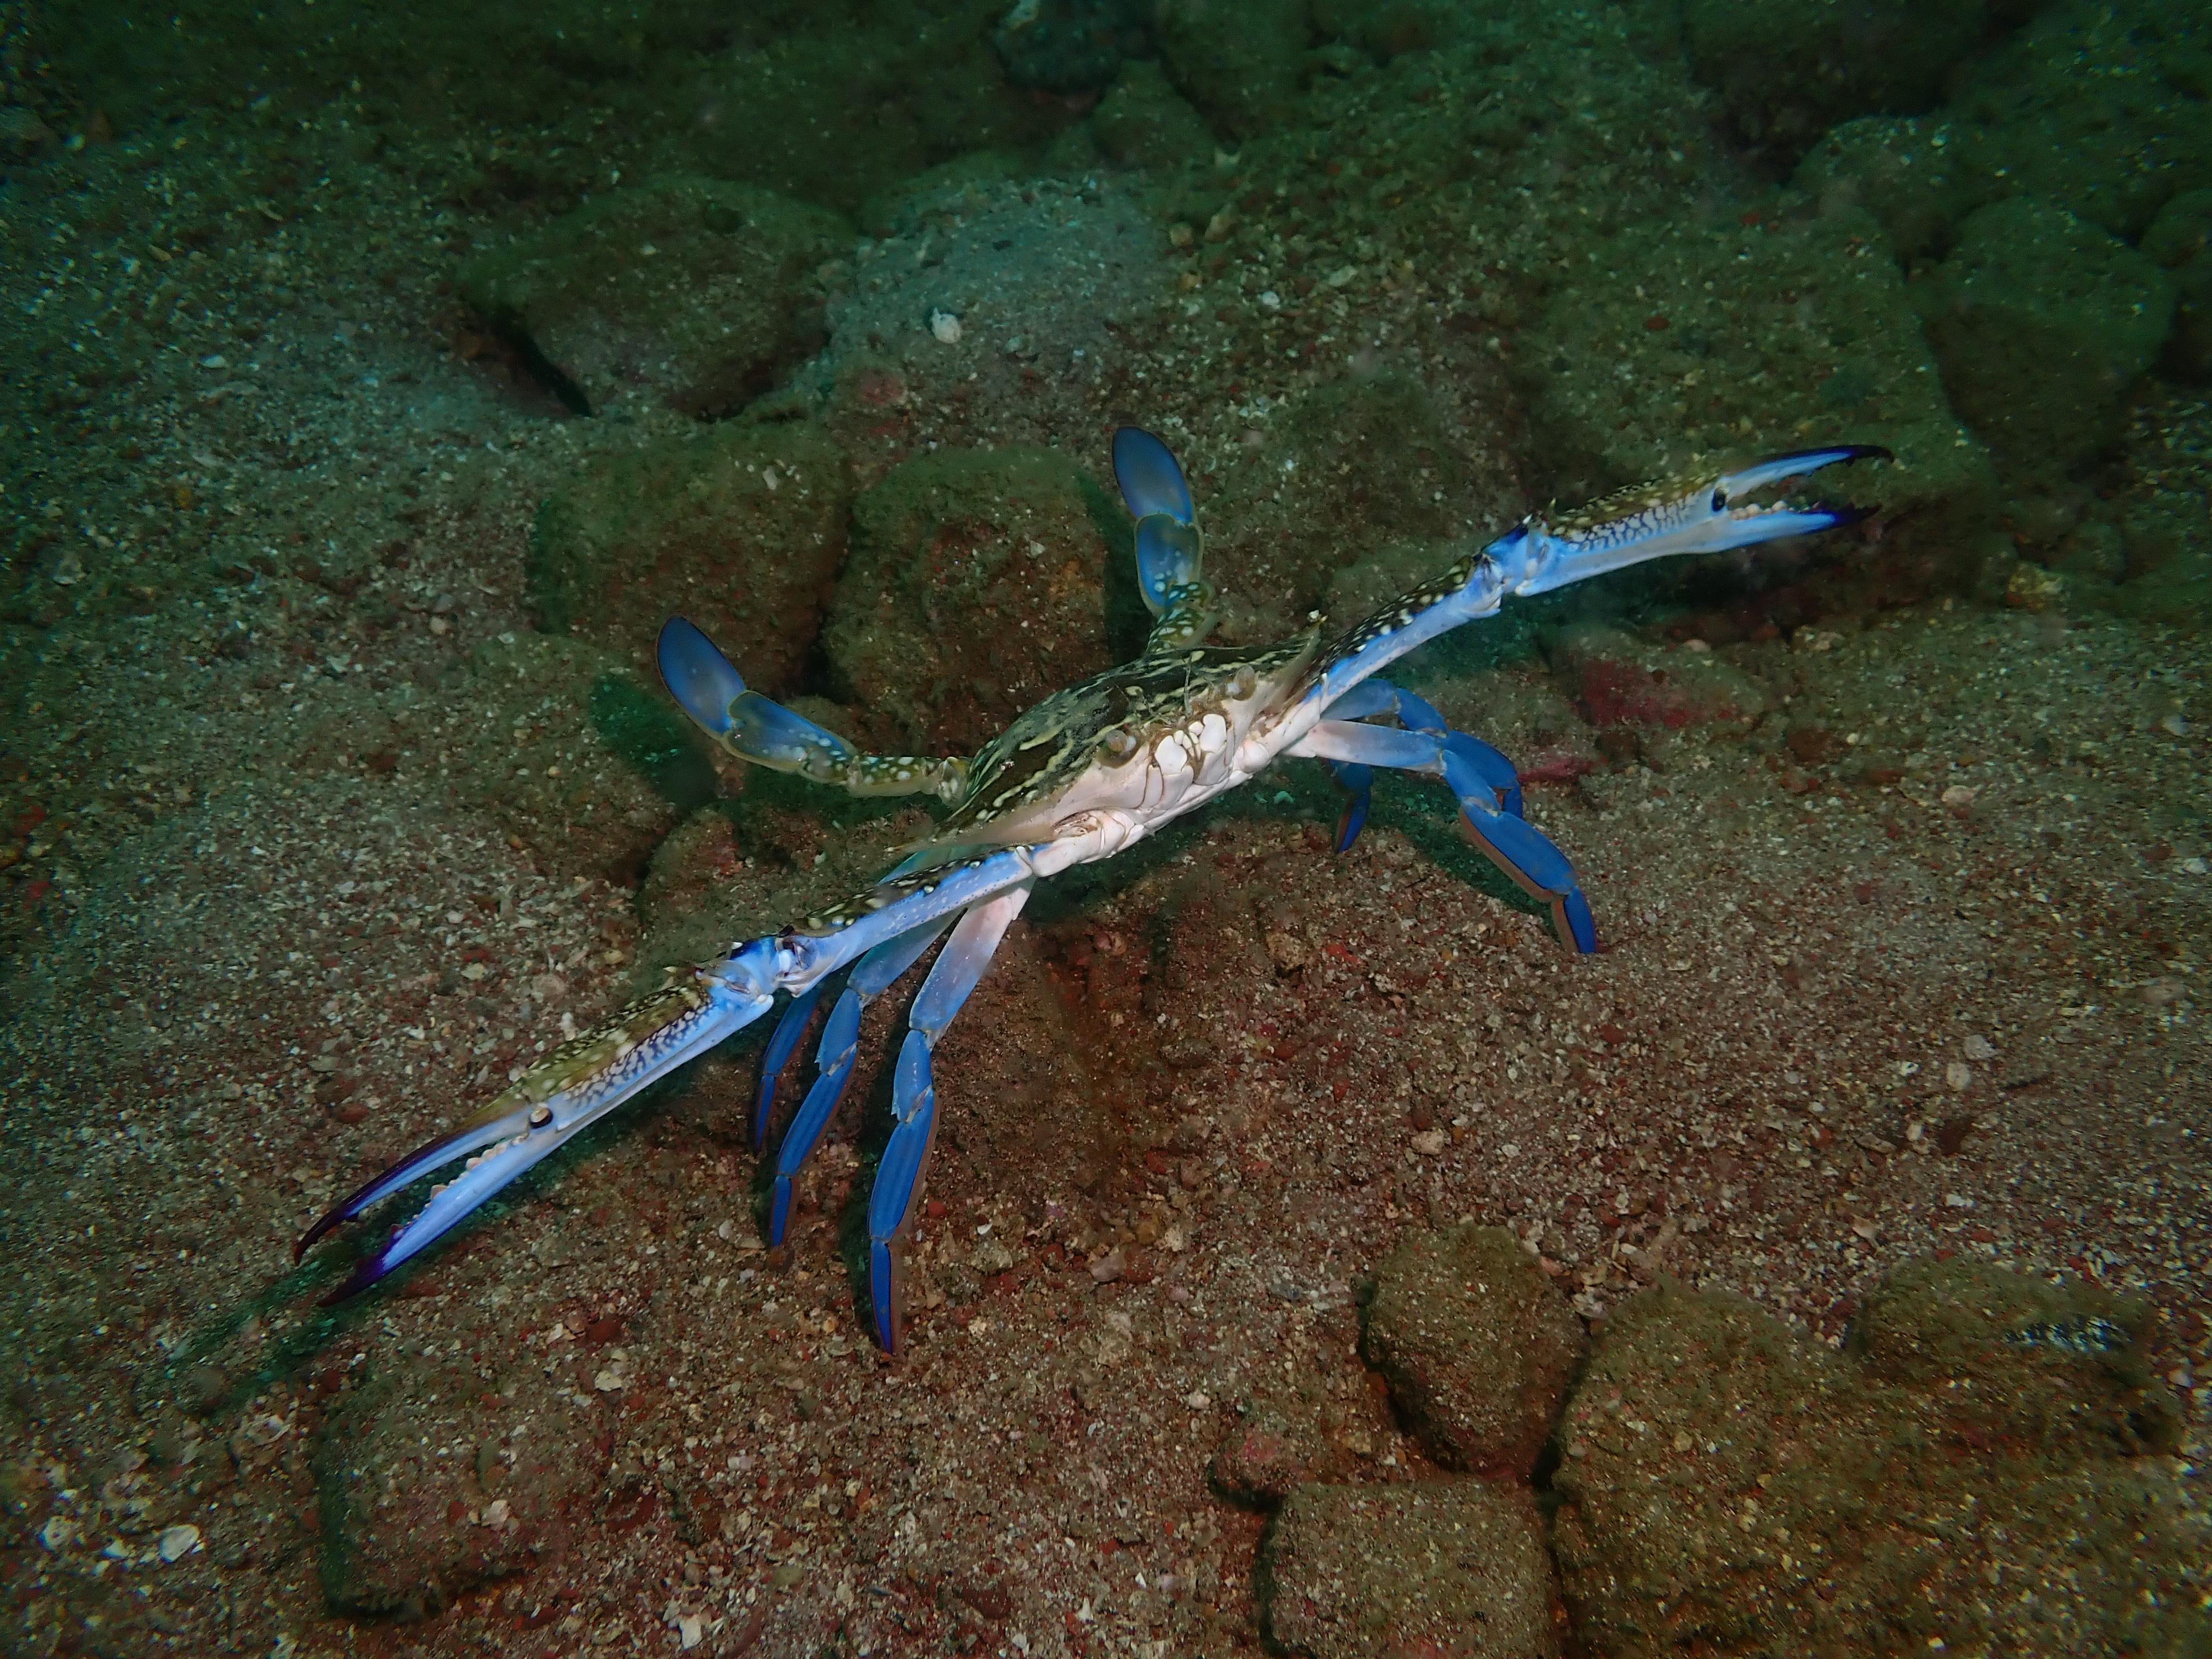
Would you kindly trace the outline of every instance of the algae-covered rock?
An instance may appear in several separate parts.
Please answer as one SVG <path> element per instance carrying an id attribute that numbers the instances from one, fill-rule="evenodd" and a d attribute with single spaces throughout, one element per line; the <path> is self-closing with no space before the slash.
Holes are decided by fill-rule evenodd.
<path id="1" fill-rule="evenodd" d="M 1837 122 L 1871 113 L 1912 113 L 1936 103 L 1948 72 L 1979 44 L 1989 26 L 1986 8 L 1976 0 L 1929 6 L 1914 0 L 1777 0 L 1750 6 L 1735 0 L 1685 0 L 1682 21 L 1690 62 L 1699 80 L 1716 88 L 1735 125 L 1752 142 L 1787 150 L 1800 149 Z"/>
<path id="2" fill-rule="evenodd" d="M 2044 10 L 1961 76 L 1950 106 L 1966 146 L 1965 163 L 2002 181 L 2002 188 L 2051 202 L 2121 238 L 2139 237 L 2166 201 L 2179 192 L 2212 186 L 2212 12 L 2151 0 L 2071 0 Z"/>
<path id="3" fill-rule="evenodd" d="M 813 644 L 846 545 L 849 486 L 843 452 L 817 426 L 794 423 L 723 425 L 596 457 L 577 479 L 544 502 L 533 530 L 528 574 L 530 593 L 545 628 L 590 636 L 648 671 L 657 633 L 670 615 L 685 615 L 714 640 L 750 684 L 774 696 L 791 691 Z"/>
<path id="4" fill-rule="evenodd" d="M 1196 111 L 1171 85 L 1155 61 L 1143 60 L 1128 64 L 1091 117 L 1091 129 L 1102 150 L 1119 166 L 1166 168 L 1211 154 L 1213 140 Z"/>
<path id="5" fill-rule="evenodd" d="M 2204 1607 L 2212 1533 L 2159 1453 L 2174 1444 L 2174 1407 L 2137 1358 L 2137 1315 L 2111 1299 L 1976 1266 L 1908 1268 L 1872 1297 L 1844 1354 L 1834 1354 L 1738 1298 L 1665 1286 L 1622 1303 L 1609 1317 L 1561 1425 L 1553 1545 L 1577 1633 L 1591 1650 L 1614 1655 L 1977 1652 L 2203 1653 L 2212 1643 Z"/>
<path id="6" fill-rule="evenodd" d="M 703 90 L 698 118 L 681 140 L 702 172 L 745 181 L 847 213 L 899 181 L 976 149 L 1036 149 L 1077 118 L 1067 101 L 1011 84 L 990 37 L 1008 12 L 1007 0 L 955 0 L 942 5 L 904 0 L 842 14 L 824 27 L 781 34 L 761 49 L 732 53 L 717 65 Z"/>
<path id="7" fill-rule="evenodd" d="M 1364 1659 L 1367 1656 L 1421 1655 L 1426 1659 L 1536 1659 L 1559 1652 L 1554 1583 L 1534 1505 L 1526 1489 L 1471 1478 L 1386 1486 L 1304 1486 L 1291 1492 L 1262 1546 L 1259 1579 L 1267 1635 L 1282 1651 L 1316 1659 Z"/>
<path id="8" fill-rule="evenodd" d="M 1224 132 L 1236 138 L 1253 136 L 1282 125 L 1292 113 L 1311 33 L 1305 0 L 1164 0 L 1157 9 L 1154 27 L 1162 57 L 1171 78 L 1190 100 Z"/>
<path id="9" fill-rule="evenodd" d="M 1913 292 L 1955 407 L 1993 446 L 2024 469 L 2055 471 L 2094 456 L 2118 439 L 2129 393 L 2156 358 L 2172 320 L 2172 286 L 2152 259 L 2062 208 L 2017 197 L 1980 208 L 1966 219 L 1951 257 L 1915 283 Z"/>
<path id="10" fill-rule="evenodd" d="M 841 695 L 884 743 L 927 750 L 973 750 L 1027 706 L 1128 654 L 1109 645 L 1109 568 L 1127 606 L 1142 616 L 1129 570 L 1127 515 L 1070 459 L 1052 451 L 1010 447 L 989 451 L 939 450 L 898 465 L 854 501 L 852 556 L 835 599 L 823 640 Z"/>
<path id="11" fill-rule="evenodd" d="M 1874 116 L 1838 124 L 1806 152 L 1792 182 L 1828 213 L 1856 210 L 1869 216 L 1882 227 L 1893 252 L 1905 264 L 1947 251 L 1958 224 L 1967 214 L 2004 191 L 2005 181 L 1984 165 L 1960 125 L 1945 118 Z"/>
<path id="12" fill-rule="evenodd" d="M 1566 1300 L 1507 1230 L 1468 1224 L 1446 1231 L 1413 1234 L 1382 1264 L 1365 1316 L 1363 1344 L 1365 1357 L 1387 1380 L 1401 1414 L 1439 1462 L 1479 1473 L 1528 1477 L 1551 1432 L 1569 1382 L 1587 1345 L 1583 1328 Z"/>
<path id="13" fill-rule="evenodd" d="M 2212 380 L 2212 189 L 2185 192 L 2167 203 L 2145 234 L 2140 250 L 2166 270 L 2176 292 L 2175 320 L 2166 344 L 2163 368 L 2179 378 L 2194 381 Z"/>
<path id="14" fill-rule="evenodd" d="M 1807 555 L 1840 568 L 1848 556 L 1853 582 L 1923 591 L 1943 561 L 1958 558 L 1959 531 L 1986 513 L 1990 482 L 1986 457 L 1953 416 L 1903 279 L 1870 219 L 1847 210 L 1805 222 L 1703 226 L 1675 221 L 1640 223 L 1605 240 L 1595 261 L 1553 294 L 1526 335 L 1516 370 L 1528 399 L 1533 453 L 1544 459 L 1559 499 L 1576 502 L 1627 483 L 1823 442 L 1872 442 L 1893 450 L 1894 463 L 1822 476 L 1810 489 L 1882 507 L 1893 527 L 1873 559 L 1838 536 L 1815 544 Z M 1771 567 L 1788 554 L 1768 550 L 1752 556 Z"/>
<path id="15" fill-rule="evenodd" d="M 545 872 L 628 882 L 641 872 L 653 847 L 683 813 L 714 793 L 714 771 L 678 712 L 657 687 L 650 690 L 612 653 L 582 640 L 523 634 L 503 636 L 471 656 L 466 695 L 473 721 L 451 772 L 456 787 L 467 792 Z"/>
<path id="16" fill-rule="evenodd" d="M 1209 1465 L 1209 1477 L 1218 1492 L 1245 1504 L 1280 1504 L 1299 1486 L 1340 1478 L 1350 1468 L 1354 1458 L 1348 1446 L 1330 1433 L 1316 1402 L 1292 1398 L 1262 1400 L 1231 1425 L 1217 1445 Z"/>
<path id="17" fill-rule="evenodd" d="M 596 407 L 641 385 L 675 409 L 700 416 L 728 413 L 763 392 L 823 341 L 822 265 L 847 250 L 852 234 L 838 216 L 748 185 L 678 174 L 615 190 L 518 245 L 472 260 L 458 277 L 460 292 L 572 407 Z"/>
<path id="18" fill-rule="evenodd" d="M 1055 94 L 1096 93 L 1114 83 L 1126 58 L 1149 49 L 1147 25 L 1152 9 L 1148 0 L 1024 0 L 1007 11 L 992 32 L 991 41 L 1004 64 L 1007 79 L 1016 87 Z"/>

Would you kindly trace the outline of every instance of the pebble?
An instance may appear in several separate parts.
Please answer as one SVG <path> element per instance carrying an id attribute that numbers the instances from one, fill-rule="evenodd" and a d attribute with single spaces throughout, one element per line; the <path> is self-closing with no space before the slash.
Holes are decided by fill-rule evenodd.
<path id="1" fill-rule="evenodd" d="M 173 1563 L 203 1548 L 200 1529 L 195 1525 L 185 1523 L 170 1526 L 160 1534 L 157 1548 L 160 1558 L 164 1563 Z"/>

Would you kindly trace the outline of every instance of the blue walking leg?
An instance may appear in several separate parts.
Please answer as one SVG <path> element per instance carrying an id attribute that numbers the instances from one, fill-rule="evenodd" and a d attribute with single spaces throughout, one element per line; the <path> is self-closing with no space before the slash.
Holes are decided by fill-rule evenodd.
<path id="1" fill-rule="evenodd" d="M 1324 720 L 1286 753 L 1347 766 L 1384 766 L 1443 778 L 1460 802 L 1462 829 L 1502 872 L 1551 911 L 1558 937 L 1586 954 L 1597 949 L 1593 920 L 1568 860 L 1549 840 L 1504 807 L 1497 788 L 1495 750 L 1465 734 L 1408 731 L 1358 722 Z"/>
<path id="2" fill-rule="evenodd" d="M 1023 885 L 971 908 L 955 927 L 917 996 L 893 1079 L 894 1129 L 878 1167 L 869 1208 L 871 1299 L 878 1343 L 896 1355 L 902 1341 L 902 1312 L 898 1282 L 898 1242 L 909 1226 L 922 1192 L 937 1115 L 930 1055 L 935 1043 L 987 970 L 993 955 L 1030 890 Z"/>
<path id="3" fill-rule="evenodd" d="M 769 1243 L 781 1245 L 787 1225 L 794 1179 L 818 1142 L 849 1080 L 856 1050 L 859 1021 L 865 1006 L 902 975 L 955 920 L 947 915 L 895 937 L 873 948 L 855 964 L 830 1018 L 817 1053 L 817 1074 L 781 1144 L 771 1202 Z M 763 1078 L 762 1109 L 763 1121 L 775 1080 L 773 1073 Z M 787 1061 L 805 1019 L 801 1014 L 781 1060 Z M 769 1060 L 778 1061 L 775 1045 L 785 1039 L 785 1029 L 780 1026 L 770 1045 Z"/>

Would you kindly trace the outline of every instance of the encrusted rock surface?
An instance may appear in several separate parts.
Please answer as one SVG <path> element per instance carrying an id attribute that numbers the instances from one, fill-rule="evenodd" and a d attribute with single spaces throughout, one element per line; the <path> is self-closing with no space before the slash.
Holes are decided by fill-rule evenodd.
<path id="1" fill-rule="evenodd" d="M 2165 1459 L 2180 1432 L 2175 1402 L 2138 1358 L 2144 1314 L 2100 1293 L 1954 1263 L 1909 1267 L 1869 1298 L 1844 1356 L 1806 1340 L 1738 1297 L 1663 1287 L 1626 1302 L 1611 1315 L 1562 1425 L 1553 1543 L 1578 1635 L 1595 1651 L 1622 1656 L 1677 1654 L 1688 1644 L 1711 1654 L 1996 1652 L 2203 1652 L 2209 1534 L 2204 1516 Z"/>
<path id="2" fill-rule="evenodd" d="M 1981 207 L 1965 219 L 1951 255 L 1915 285 L 1914 292 L 1952 398 L 1966 421 L 2016 463 L 2053 471 L 2094 456 L 2118 438 L 2129 392 L 2157 357 L 2171 326 L 2174 307 L 2173 286 L 2154 261 L 2101 228 L 2059 208 L 2022 197 Z"/>
<path id="3" fill-rule="evenodd" d="M 1583 1326 L 1554 1284 L 1507 1229 L 1463 1224 L 1449 1231 L 1413 1235 L 1380 1267 L 1362 1338 L 1364 1355 L 1389 1382 L 1395 1401 L 1431 1454 L 1448 1465 L 1491 1475 L 1529 1476 L 1551 1433 L 1571 1376 L 1587 1346 Z"/>
<path id="4" fill-rule="evenodd" d="M 1118 580 L 1109 590 L 1121 611 L 1109 611 L 1109 563 L 1127 557 L 1127 515 L 1108 492 L 1065 454 L 1039 449 L 1012 447 L 989 451 L 942 450 L 902 464 L 854 503 L 853 554 L 838 588 L 823 641 L 838 690 L 884 744 L 979 746 L 1025 706 L 1133 653 L 1146 627 L 1140 602 Z"/>
<path id="5" fill-rule="evenodd" d="M 846 551 L 850 489 L 843 453 L 820 428 L 804 422 L 722 424 L 607 455 L 545 501 L 536 520 L 527 572 L 532 597 L 545 627 L 584 635 L 611 647 L 649 674 L 658 631 L 671 614 L 683 614 L 706 631 L 751 685 L 775 697 L 792 692 L 817 638 L 826 604 Z"/>
<path id="6" fill-rule="evenodd" d="M 1540 1659 L 1560 1651 L 1556 1592 L 1535 1505 L 1525 1490 L 1474 1478 L 1384 1486 L 1303 1486 L 1291 1492 L 1261 1549 L 1261 1567 L 1267 1633 L 1281 1650 L 1314 1659 L 1419 1655 L 1429 1659 Z"/>
<path id="7" fill-rule="evenodd" d="M 638 386 L 685 414 L 724 416 L 771 388 L 782 374 L 819 348 L 824 337 L 822 265 L 846 252 L 851 230 L 836 214 L 747 184 L 677 173 L 616 189 L 510 247 L 478 257 L 456 279 L 462 295 L 572 406 L 596 408 L 631 396 Z"/>

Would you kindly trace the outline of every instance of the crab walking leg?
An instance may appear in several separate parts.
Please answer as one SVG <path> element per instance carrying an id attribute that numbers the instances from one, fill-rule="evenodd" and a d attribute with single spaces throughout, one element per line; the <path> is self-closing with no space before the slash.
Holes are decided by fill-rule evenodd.
<path id="1" fill-rule="evenodd" d="M 955 927 L 916 998 L 910 1018 L 912 1028 L 903 1042 L 893 1077 L 893 1131 L 878 1167 L 869 1206 L 871 1293 L 878 1343 L 888 1352 L 897 1353 L 902 1330 L 896 1242 L 907 1229 L 921 1194 L 936 1119 L 931 1054 L 935 1043 L 981 978 L 1004 935 L 1026 901 L 1031 887 L 1024 884 L 969 909 Z"/>
<path id="2" fill-rule="evenodd" d="M 948 915 L 877 945 L 855 965 L 829 1018 L 817 1054 L 817 1074 L 781 1144 L 772 1196 L 769 1243 L 780 1246 L 787 1227 L 795 1177 L 816 1146 L 847 1086 L 854 1063 L 860 1018 L 866 1006 L 903 975 L 955 921 Z"/>
<path id="3" fill-rule="evenodd" d="M 410 1154 L 319 1219 L 298 1242 L 295 1257 L 327 1231 L 430 1170 L 475 1152 L 461 1176 L 435 1190 L 428 1204 L 368 1257 L 328 1300 L 337 1301 L 359 1292 L 434 1242 L 509 1182 L 644 1088 L 759 1018 L 772 1006 L 775 969 L 775 941 L 763 939 L 686 971 L 536 1066 L 470 1125 Z"/>
<path id="4" fill-rule="evenodd" d="M 757 1155 L 764 1150 L 773 1101 L 779 1085 L 803 1037 L 805 1030 L 824 987 L 820 983 L 793 998 L 780 1018 L 763 1054 L 761 1079 L 753 1125 L 754 1150 Z"/>
<path id="5" fill-rule="evenodd" d="M 1500 809 L 1496 790 L 1475 740 L 1456 732 L 1412 732 L 1359 723 L 1324 720 L 1284 753 L 1364 767 L 1383 766 L 1443 778 L 1460 801 L 1462 829 L 1498 868 L 1531 896 L 1549 908 L 1558 936 L 1583 954 L 1597 949 L 1594 922 L 1568 860 L 1549 840 L 1518 817 Z"/>
<path id="6" fill-rule="evenodd" d="M 1324 720 L 1348 722 L 1386 714 L 1396 717 L 1407 730 L 1433 733 L 1441 738 L 1450 732 L 1441 714 L 1423 698 L 1380 679 L 1370 679 L 1358 685 L 1326 708 Z M 1497 808 L 1518 817 L 1522 814 L 1522 799 L 1517 770 L 1508 757 L 1483 740 L 1462 733 L 1470 757 L 1492 787 Z M 1357 763 L 1333 763 L 1330 770 L 1350 797 L 1339 823 L 1334 850 L 1340 854 L 1350 848 L 1363 827 L 1370 805 L 1371 769 Z"/>
<path id="7" fill-rule="evenodd" d="M 690 718 L 727 751 L 751 763 L 802 775 L 866 797 L 933 793 L 947 800 L 956 798 L 965 781 L 967 763 L 963 759 L 860 754 L 842 738 L 745 686 L 737 670 L 700 629 L 679 616 L 663 624 L 656 654 L 665 685 Z"/>

